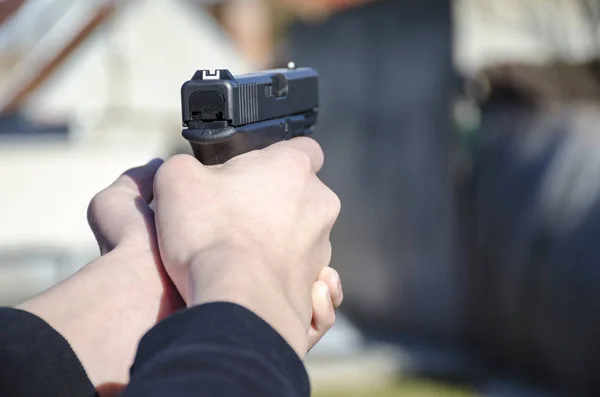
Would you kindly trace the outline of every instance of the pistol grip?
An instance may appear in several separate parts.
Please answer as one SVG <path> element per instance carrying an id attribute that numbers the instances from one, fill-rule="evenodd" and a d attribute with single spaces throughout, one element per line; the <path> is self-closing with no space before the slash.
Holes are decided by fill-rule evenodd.
<path id="1" fill-rule="evenodd" d="M 259 150 L 278 142 L 300 136 L 312 136 L 313 127 L 316 123 L 317 115 L 316 111 L 304 114 L 291 116 L 233 128 L 225 125 L 210 126 L 211 124 L 196 126 L 200 128 L 189 128 L 183 131 L 183 135 L 190 143 L 195 157 L 202 163 L 206 165 L 213 165 L 222 164 L 234 157 L 255 150 Z"/>

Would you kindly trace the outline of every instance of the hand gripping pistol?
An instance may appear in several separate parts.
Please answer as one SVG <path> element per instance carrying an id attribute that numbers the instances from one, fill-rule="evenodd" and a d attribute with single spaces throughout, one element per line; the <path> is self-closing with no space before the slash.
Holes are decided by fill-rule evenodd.
<path id="1" fill-rule="evenodd" d="M 287 69 L 277 69 L 235 77 L 227 70 L 218 70 L 214 72 L 203 70 L 197 71 L 191 80 L 184 83 L 181 91 L 182 95 L 183 137 L 190 142 L 195 157 L 205 165 L 221 164 L 236 156 L 250 151 L 264 148 L 276 142 L 300 136 L 310 136 L 317 121 L 318 109 L 318 74 L 312 68 L 297 68 L 291 63 Z"/>

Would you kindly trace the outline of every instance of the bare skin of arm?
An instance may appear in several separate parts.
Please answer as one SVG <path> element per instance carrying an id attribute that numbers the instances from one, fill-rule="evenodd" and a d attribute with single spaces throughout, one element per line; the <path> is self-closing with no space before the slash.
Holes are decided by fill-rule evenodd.
<path id="1" fill-rule="evenodd" d="M 22 304 L 19 308 L 38 315 L 65 337 L 81 361 L 92 382 L 103 397 L 118 395 L 129 381 L 129 372 L 140 338 L 155 324 L 178 309 L 211 301 L 217 297 L 244 305 L 254 310 L 279 330 L 303 356 L 335 323 L 335 310 L 343 299 L 339 275 L 322 260 L 311 269 L 318 270 L 309 285 L 301 284 L 300 289 L 308 291 L 308 321 L 296 322 L 297 327 L 279 326 L 282 320 L 297 318 L 287 308 L 295 306 L 277 304 L 285 299 L 285 294 L 269 296 L 269 301 L 277 303 L 274 311 L 272 304 L 261 305 L 262 300 L 256 301 L 257 291 L 265 291 L 255 286 L 229 291 L 248 279 L 245 271 L 238 271 L 239 276 L 230 277 L 236 270 L 260 261 L 260 255 L 248 256 L 243 248 L 225 244 L 222 250 L 217 247 L 183 247 L 194 254 L 184 276 L 193 289 L 193 294 L 185 290 L 172 261 L 166 271 L 158 246 L 159 240 L 169 259 L 181 240 L 177 235 L 187 233 L 186 223 L 194 219 L 193 227 L 218 237 L 217 229 L 208 225 L 205 213 L 183 220 L 172 213 L 172 207 L 183 204 L 179 197 L 166 198 L 170 193 L 185 193 L 188 178 L 170 175 L 171 170 L 177 170 L 182 160 L 177 158 L 167 163 L 157 189 L 162 198 L 157 204 L 166 212 L 156 218 L 166 227 L 161 232 L 162 240 L 157 239 L 155 214 L 148 204 L 153 200 L 155 176 L 163 161 L 158 160 L 126 172 L 92 200 L 88 213 L 89 222 L 99 244 L 102 256 L 86 266 L 66 281 Z M 219 179 L 241 180 L 246 176 L 242 169 L 249 161 L 241 161 L 240 167 L 221 173 Z M 204 172 L 203 166 L 192 158 L 186 158 L 184 162 L 192 170 Z M 198 189 L 201 194 L 211 194 L 210 188 L 218 188 L 220 181 L 214 180 L 215 184 Z M 273 272 L 265 268 L 263 278 L 279 289 L 270 276 Z M 290 254 L 289 260 L 299 265 L 304 264 Z M 223 235 L 223 242 L 232 241 L 233 236 Z M 233 273 L 214 272 L 216 267 Z M 274 205 L 278 204 L 263 196 L 264 201 Z M 197 205 L 191 205 L 186 213 L 193 212 Z M 262 189 L 253 188 L 258 198 Z M 187 293 L 184 302 L 179 292 Z M 258 266 L 252 273 L 261 274 Z M 169 276 L 176 276 L 174 285 Z M 237 187 L 230 185 L 229 190 L 234 191 Z M 208 213 L 219 216 L 209 208 Z M 302 192 L 294 192 L 299 198 Z M 164 180 L 165 172 L 169 180 Z"/>

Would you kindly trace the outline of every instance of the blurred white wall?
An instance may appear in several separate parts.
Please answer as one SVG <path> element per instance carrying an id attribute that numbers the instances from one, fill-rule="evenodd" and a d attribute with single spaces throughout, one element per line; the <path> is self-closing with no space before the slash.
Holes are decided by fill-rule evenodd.
<path id="1" fill-rule="evenodd" d="M 211 18 L 185 0 L 136 0 L 122 2 L 115 17 L 77 51 L 49 82 L 27 104 L 24 110 L 37 119 L 66 119 L 72 126 L 72 135 L 67 141 L 13 140 L 0 143 L 0 182 L 2 186 L 0 197 L 0 303 L 14 303 L 46 288 L 67 276 L 97 254 L 96 245 L 87 225 L 86 210 L 89 200 L 127 168 L 142 164 L 154 157 L 167 155 L 176 139 L 181 139 L 180 86 L 198 69 L 228 68 L 237 73 L 246 71 L 248 67 L 246 62 Z"/>
<path id="2" fill-rule="evenodd" d="M 141 113 L 167 115 L 174 124 L 180 125 L 180 85 L 198 69 L 228 68 L 236 73 L 247 71 L 248 65 L 211 17 L 202 13 L 188 1 L 182 0 L 158 1 L 154 0 L 136 0 L 119 3 L 118 13 L 103 30 L 81 49 L 41 91 L 27 107 L 32 113 L 54 115 L 84 115 L 100 119 L 103 113 L 113 108 L 128 109 L 132 114 Z"/>

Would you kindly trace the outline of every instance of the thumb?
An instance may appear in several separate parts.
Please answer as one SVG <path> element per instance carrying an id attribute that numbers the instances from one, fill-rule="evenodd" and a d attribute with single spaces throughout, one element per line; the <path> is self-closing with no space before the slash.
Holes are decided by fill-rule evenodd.
<path id="1" fill-rule="evenodd" d="M 313 348 L 331 328 L 335 323 L 335 319 L 336 317 L 329 288 L 326 282 L 318 280 L 313 286 L 312 293 L 312 306 L 313 314 L 311 326 L 308 333 L 309 350 Z"/>

